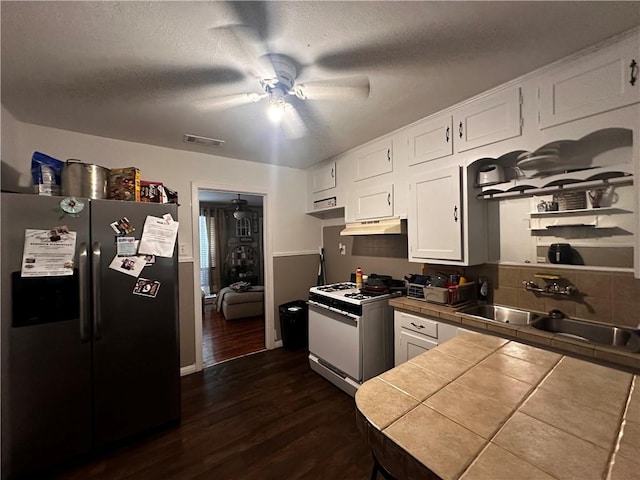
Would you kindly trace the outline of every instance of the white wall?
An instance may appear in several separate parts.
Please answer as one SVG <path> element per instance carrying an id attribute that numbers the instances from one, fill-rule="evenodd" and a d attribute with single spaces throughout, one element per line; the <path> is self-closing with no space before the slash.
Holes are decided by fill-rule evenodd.
<path id="1" fill-rule="evenodd" d="M 3 106 L 2 111 L 2 189 L 31 191 L 30 161 L 34 151 L 39 151 L 61 160 L 73 158 L 108 168 L 134 166 L 140 168 L 142 179 L 162 182 L 179 193 L 180 243 L 185 243 L 187 250 L 183 256 L 188 258 L 192 256 L 191 182 L 213 182 L 217 184 L 246 185 L 249 191 L 252 187 L 268 191 L 272 200 L 271 227 L 272 251 L 277 254 L 317 251 L 319 246 L 320 222 L 313 217 L 304 214 L 306 193 L 306 173 L 302 170 L 285 167 L 274 166 L 198 153 L 176 150 L 88 135 L 18 122 Z"/>
<path id="2" fill-rule="evenodd" d="M 17 120 L 2 106 L 1 153 L 1 177 L 3 190 L 33 193 L 30 167 L 33 151 L 39 151 L 61 160 L 73 158 L 110 168 L 135 166 L 140 169 L 142 179 L 162 182 L 179 193 L 179 243 L 185 247 L 180 262 L 198 263 L 198 255 L 194 250 L 192 231 L 193 217 L 197 218 L 198 202 L 193 200 L 192 187 L 214 185 L 223 190 L 225 186 L 234 191 L 258 192 L 268 196 L 268 215 L 265 233 L 268 237 L 268 247 L 265 251 L 265 285 L 269 286 L 265 300 L 266 340 L 267 346 L 275 345 L 277 313 L 274 298 L 282 298 L 277 277 L 273 279 L 274 257 L 284 257 L 317 252 L 321 241 L 321 220 L 305 214 L 306 172 L 302 170 L 134 143 L 28 124 Z M 181 298 L 194 298 L 194 307 L 181 305 L 180 331 L 181 335 L 181 366 L 191 371 L 201 367 L 201 310 L 196 304 L 201 300 L 195 276 L 193 280 L 180 278 Z M 300 282 L 308 276 L 308 272 L 295 270 L 289 274 L 300 277 Z"/>

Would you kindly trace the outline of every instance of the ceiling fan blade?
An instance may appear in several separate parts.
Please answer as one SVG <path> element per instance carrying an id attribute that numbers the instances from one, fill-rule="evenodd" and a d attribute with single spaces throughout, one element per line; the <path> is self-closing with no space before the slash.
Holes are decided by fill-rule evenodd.
<path id="1" fill-rule="evenodd" d="M 363 76 L 345 78 L 322 81 L 310 82 L 294 85 L 293 92 L 299 99 L 309 99 L 313 100 L 320 99 L 364 99 L 368 98 L 370 91 L 370 86 L 368 78 Z"/>
<path id="2" fill-rule="evenodd" d="M 282 124 L 283 130 L 286 136 L 291 139 L 297 139 L 305 136 L 309 133 L 308 129 L 299 113 L 294 106 L 290 104 L 286 104 L 284 115 L 282 119 Z"/>
<path id="3" fill-rule="evenodd" d="M 266 97 L 268 94 L 246 93 L 239 94 L 235 94 L 217 97 L 201 101 L 197 108 L 204 110 L 222 110 L 234 107 L 257 102 Z"/>
<path id="4" fill-rule="evenodd" d="M 221 30 L 230 32 L 234 38 L 245 58 L 245 62 L 248 66 L 247 70 L 254 76 L 260 79 L 269 79 L 276 78 L 276 73 L 268 55 L 268 50 L 265 43 L 260 39 L 255 30 L 248 26 L 244 25 L 228 25 L 230 26 L 219 27 L 212 30 Z"/>

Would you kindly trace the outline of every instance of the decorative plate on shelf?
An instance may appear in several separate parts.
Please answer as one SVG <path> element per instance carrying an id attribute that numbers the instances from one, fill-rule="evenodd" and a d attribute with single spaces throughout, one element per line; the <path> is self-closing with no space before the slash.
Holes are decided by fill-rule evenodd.
<path id="1" fill-rule="evenodd" d="M 535 152 L 526 152 L 518 156 L 517 160 L 516 167 L 522 170 L 537 170 L 539 173 L 546 172 L 544 173 L 566 171 L 567 167 L 559 162 L 559 155 L 557 149 L 548 149 Z"/>

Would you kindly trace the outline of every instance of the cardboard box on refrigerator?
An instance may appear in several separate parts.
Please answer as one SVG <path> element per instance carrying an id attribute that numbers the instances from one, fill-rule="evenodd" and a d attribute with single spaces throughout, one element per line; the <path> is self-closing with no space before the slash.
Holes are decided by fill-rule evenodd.
<path id="1" fill-rule="evenodd" d="M 142 180 L 140 182 L 140 202 L 157 203 L 167 203 L 164 187 L 162 182 L 154 182 Z"/>
<path id="2" fill-rule="evenodd" d="M 108 188 L 108 199 L 130 201 L 140 201 L 140 170 L 135 167 L 127 167 L 123 168 L 112 168 L 109 175 Z"/>

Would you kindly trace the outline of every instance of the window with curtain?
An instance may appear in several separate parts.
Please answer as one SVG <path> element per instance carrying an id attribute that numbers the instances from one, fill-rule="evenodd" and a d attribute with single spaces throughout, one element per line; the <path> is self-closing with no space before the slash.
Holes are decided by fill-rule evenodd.
<path id="1" fill-rule="evenodd" d="M 216 293 L 212 290 L 213 282 L 212 274 L 216 266 L 216 225 L 215 216 L 211 210 L 207 209 L 201 209 L 199 220 L 200 254 L 200 278 L 201 286 L 206 294 Z"/>

